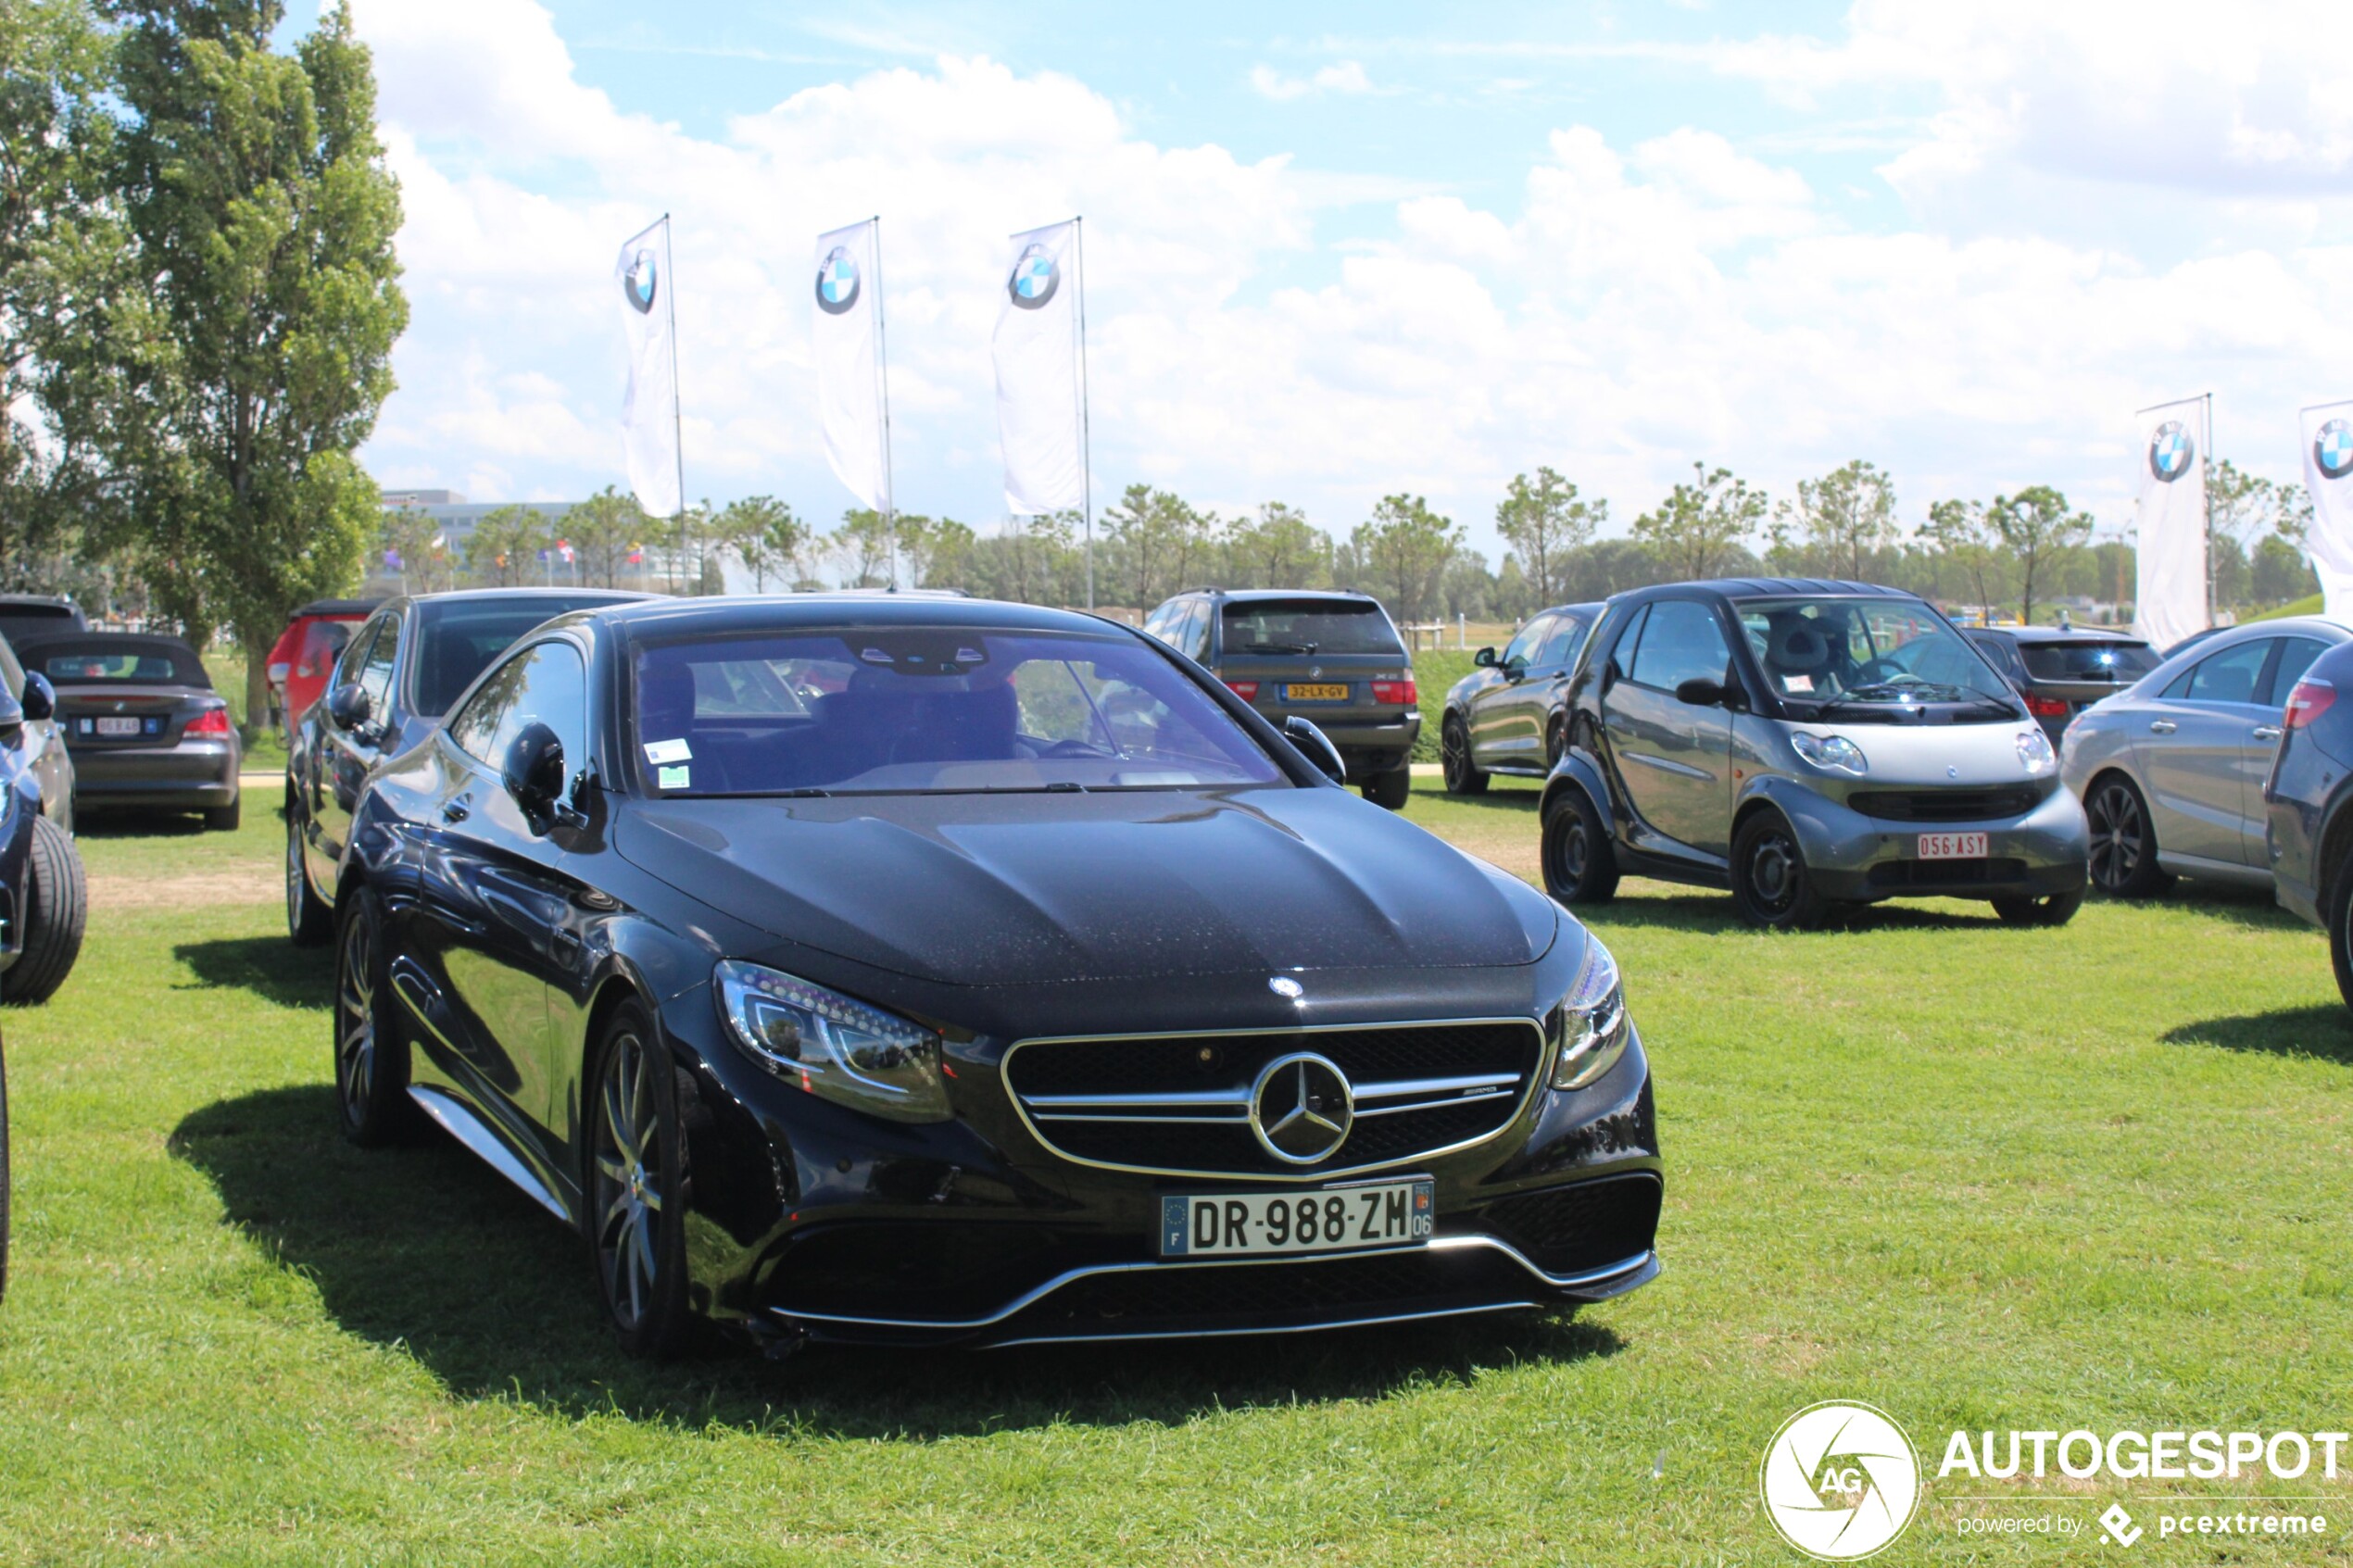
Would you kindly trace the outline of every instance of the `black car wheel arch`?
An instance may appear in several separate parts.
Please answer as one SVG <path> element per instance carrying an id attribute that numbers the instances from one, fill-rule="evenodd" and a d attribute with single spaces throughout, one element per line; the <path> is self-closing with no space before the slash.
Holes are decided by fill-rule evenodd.
<path id="1" fill-rule="evenodd" d="M 1743 919 L 1755 926 L 1777 930 L 1806 930 L 1823 923 L 1831 912 L 1830 904 L 1814 885 L 1796 831 L 1779 810 L 1767 807 L 1752 810 L 1737 823 L 1731 846 L 1730 879 L 1736 908 Z"/>
<path id="2" fill-rule="evenodd" d="M 1566 905 L 1604 903 L 1614 897 L 1619 880 L 1615 849 L 1601 814 L 1584 788 L 1571 783 L 1556 790 L 1543 811 L 1541 855 L 1547 893 Z"/>

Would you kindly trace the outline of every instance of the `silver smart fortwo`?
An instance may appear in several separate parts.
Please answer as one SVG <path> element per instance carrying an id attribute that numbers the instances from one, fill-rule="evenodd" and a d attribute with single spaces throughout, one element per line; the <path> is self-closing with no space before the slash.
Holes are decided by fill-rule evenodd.
<path id="1" fill-rule="evenodd" d="M 1906 592 L 1858 583 L 1804 580 L 1723 580 L 1645 588 L 1610 600 L 1569 681 L 1570 748 L 1548 779 L 1542 800 L 1542 862 L 1548 891 L 1567 904 L 1608 899 L 1623 874 L 1730 888 L 1741 916 L 1755 925 L 1782 928 L 1817 925 L 1846 908 L 1902 896 L 1985 898 L 2006 922 L 2057 925 L 2072 916 L 2086 890 L 2087 832 L 2082 806 L 2058 785 L 2057 755 L 2010 684 L 1928 603 Z"/>

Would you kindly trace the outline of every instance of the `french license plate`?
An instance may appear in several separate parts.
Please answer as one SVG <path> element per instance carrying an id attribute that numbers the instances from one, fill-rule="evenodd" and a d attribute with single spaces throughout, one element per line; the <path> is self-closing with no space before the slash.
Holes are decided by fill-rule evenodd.
<path id="1" fill-rule="evenodd" d="M 1427 1180 L 1381 1183 L 1306 1192 L 1163 1195 L 1160 1247 L 1162 1257 L 1230 1257 L 1291 1254 L 1413 1244 L 1430 1238 L 1434 1213 L 1433 1184 Z"/>
<path id="2" fill-rule="evenodd" d="M 1988 834 L 1983 832 L 1937 833 L 1922 834 L 1918 836 L 1917 857 L 1922 859 L 1939 859 L 1985 858 L 1989 852 Z"/>
<path id="3" fill-rule="evenodd" d="M 1347 701 L 1351 695 L 1350 685 L 1343 684 L 1286 684 L 1284 690 L 1286 701 Z"/>
<path id="4" fill-rule="evenodd" d="M 117 737 L 136 736 L 142 733 L 143 721 L 138 716 L 102 716 L 95 719 L 95 734 L 102 737 Z"/>

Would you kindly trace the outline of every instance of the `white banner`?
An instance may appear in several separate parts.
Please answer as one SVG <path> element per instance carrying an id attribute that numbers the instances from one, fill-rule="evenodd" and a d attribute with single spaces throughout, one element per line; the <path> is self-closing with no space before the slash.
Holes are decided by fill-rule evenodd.
<path id="1" fill-rule="evenodd" d="M 1076 220 L 1013 235 L 1000 285 L 1003 296 L 993 341 L 999 419 L 1008 508 L 1014 513 L 1031 515 L 1080 507 L 1087 496 L 1077 315 L 1081 286 Z"/>
<path id="2" fill-rule="evenodd" d="M 812 354 L 826 454 L 835 473 L 862 504 L 878 511 L 890 509 L 890 492 L 879 341 L 881 300 L 875 219 L 818 236 L 812 294 Z"/>
<path id="3" fill-rule="evenodd" d="M 2198 397 L 2143 410 L 2138 416 L 2137 585 L 2134 633 L 2161 650 L 2210 624 L 2208 587 L 2206 459 L 2208 456 L 2207 401 Z"/>
<path id="4" fill-rule="evenodd" d="M 669 220 L 666 217 L 623 244 L 613 270 L 629 356 L 629 373 L 622 416 L 625 465 L 630 484 L 641 508 L 653 518 L 673 517 L 682 509 L 673 302 L 669 297 Z"/>
<path id="5" fill-rule="evenodd" d="M 2313 514 L 2305 552 L 2322 583 L 2324 616 L 2339 621 L 2353 621 L 2353 399 L 2304 408 L 2300 420 L 2306 487 L 2312 502 Z"/>

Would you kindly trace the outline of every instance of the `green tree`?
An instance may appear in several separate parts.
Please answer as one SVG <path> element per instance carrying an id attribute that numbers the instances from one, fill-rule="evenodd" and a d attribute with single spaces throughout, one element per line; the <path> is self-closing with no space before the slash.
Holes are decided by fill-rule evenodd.
<path id="1" fill-rule="evenodd" d="M 1354 531 L 1353 540 L 1366 577 L 1400 621 L 1419 621 L 1436 610 L 1444 572 L 1463 545 L 1463 532 L 1451 519 L 1430 510 L 1424 498 L 1400 494 L 1383 497 L 1370 518 Z"/>
<path id="2" fill-rule="evenodd" d="M 2065 495 L 2051 486 L 2031 486 L 2011 496 L 1997 496 L 1986 507 L 1986 520 L 2010 558 L 2016 561 L 2020 574 L 2021 621 L 2032 625 L 2039 583 L 2060 553 L 2081 546 L 2090 536 L 2094 522 L 2089 513 L 2070 513 Z"/>
<path id="3" fill-rule="evenodd" d="M 1201 568 L 1218 530 L 1215 520 L 1191 507 L 1176 495 L 1139 483 L 1128 486 L 1119 502 L 1104 512 L 1105 535 L 1126 558 L 1127 582 L 1135 608 L 1148 612 L 1170 595 L 1189 585 Z"/>
<path id="4" fill-rule="evenodd" d="M 1999 567 L 2001 546 L 1980 503 L 1948 499 L 1931 504 L 1928 521 L 1920 533 L 1931 546 L 1938 561 L 1948 565 L 1974 592 L 1976 606 L 1990 614 L 1994 599 L 1994 576 Z"/>
<path id="5" fill-rule="evenodd" d="M 773 573 L 790 581 L 810 541 L 810 531 L 786 504 L 768 495 L 754 495 L 729 503 L 718 515 L 714 528 L 727 548 L 754 578 L 755 592 L 765 593 L 765 578 Z"/>
<path id="6" fill-rule="evenodd" d="M 922 518 L 900 513 L 894 521 L 874 508 L 852 508 L 845 511 L 840 525 L 830 538 L 830 551 L 843 567 L 846 587 L 876 587 L 889 585 L 895 564 L 895 529 L 922 525 Z"/>
<path id="7" fill-rule="evenodd" d="M 1547 467 L 1540 467 L 1532 480 L 1525 473 L 1514 476 L 1495 511 L 1498 532 L 1516 554 L 1534 608 L 1548 606 L 1565 599 L 1568 562 L 1575 552 L 1590 543 L 1607 518 L 1606 499 L 1582 500 L 1576 485 Z"/>
<path id="8" fill-rule="evenodd" d="M 535 508 L 515 504 L 496 508 L 478 521 L 465 548 L 466 568 L 476 583 L 484 586 L 515 586 L 529 583 L 539 571 L 538 554 L 547 547 L 553 536 L 547 517 Z"/>
<path id="9" fill-rule="evenodd" d="M 1767 511 L 1767 496 L 1723 468 L 1710 469 L 1695 461 L 1693 481 L 1678 483 L 1655 509 L 1636 519 L 1631 534 L 1680 580 L 1698 580 L 1718 575 L 1742 554 Z"/>
<path id="10" fill-rule="evenodd" d="M 1313 587 L 1327 578 L 1331 541 L 1309 523 L 1304 514 L 1279 501 L 1262 504 L 1255 519 L 1237 519 L 1227 533 L 1227 546 L 1237 585 L 1285 588 Z"/>
<path id="11" fill-rule="evenodd" d="M 629 556 L 641 550 L 655 526 L 632 495 L 610 484 L 571 509 L 562 521 L 562 537 L 573 547 L 577 580 L 584 585 L 609 588 L 620 587 L 630 571 Z"/>
<path id="12" fill-rule="evenodd" d="M 1889 477 L 1871 464 L 1856 459 L 1821 478 L 1799 482 L 1793 517 L 1802 530 L 1807 552 L 1830 576 L 1857 581 L 1870 577 L 1872 557 L 1893 545 L 1896 537 L 1894 489 Z"/>
<path id="13" fill-rule="evenodd" d="M 141 370 L 137 440 L 128 442 L 139 554 L 164 608 L 200 634 L 218 623 L 233 626 L 248 659 L 248 713 L 266 712 L 266 655 L 296 603 L 349 586 L 378 520 L 375 486 L 352 458 L 393 384 L 389 354 L 408 318 L 393 246 L 401 209 L 374 126 L 374 85 L 368 52 L 354 35 L 347 5 L 328 12 L 288 58 L 271 46 L 283 8 L 274 0 L 114 0 L 121 18 L 118 179 L 143 282 L 170 351 Z"/>
<path id="14" fill-rule="evenodd" d="M 2251 589 L 2254 601 L 2259 608 L 2271 608 L 2322 590 L 2316 575 L 2297 546 L 2275 533 L 2259 540 L 2251 562 Z"/>
<path id="15" fill-rule="evenodd" d="M 911 586 L 937 587 L 962 586 L 977 540 L 971 527 L 952 519 L 912 518 L 913 527 L 901 530 L 900 544 L 904 581 Z"/>
<path id="16" fill-rule="evenodd" d="M 456 558 L 450 550 L 443 524 L 422 512 L 405 508 L 393 508 L 384 511 L 379 546 L 392 558 L 384 563 L 384 570 L 398 574 L 408 593 L 441 592 L 455 586 Z"/>

